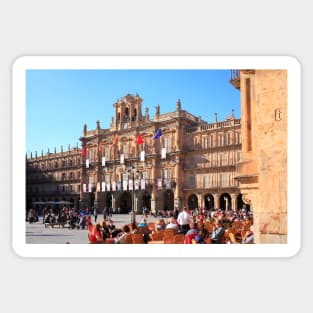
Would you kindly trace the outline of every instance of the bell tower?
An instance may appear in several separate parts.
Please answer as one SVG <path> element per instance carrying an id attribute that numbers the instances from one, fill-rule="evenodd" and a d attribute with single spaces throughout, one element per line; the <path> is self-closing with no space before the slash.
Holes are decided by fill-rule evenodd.
<path id="1" fill-rule="evenodd" d="M 113 106 L 115 109 L 115 117 L 112 123 L 111 128 L 115 130 L 119 130 L 124 129 L 131 128 L 139 125 L 142 120 L 142 114 L 141 107 L 143 100 L 138 94 L 134 95 L 128 94 L 122 98 L 117 100 Z"/>

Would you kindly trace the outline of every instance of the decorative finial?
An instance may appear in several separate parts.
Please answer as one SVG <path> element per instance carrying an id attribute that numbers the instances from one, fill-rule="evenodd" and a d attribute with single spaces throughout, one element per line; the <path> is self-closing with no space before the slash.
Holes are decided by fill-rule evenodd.
<path id="1" fill-rule="evenodd" d="M 56 147 L 54 147 L 54 154 L 56 154 Z"/>
<path id="2" fill-rule="evenodd" d="M 181 109 L 181 102 L 179 98 L 176 103 L 176 111 L 180 111 Z"/>
<path id="3" fill-rule="evenodd" d="M 96 125 L 96 129 L 99 130 L 100 130 L 100 122 L 101 121 L 97 120 Z"/>
<path id="4" fill-rule="evenodd" d="M 149 110 L 147 106 L 145 109 L 145 118 L 147 122 L 149 119 Z"/>
<path id="5" fill-rule="evenodd" d="M 156 114 L 157 116 L 160 115 L 160 108 L 159 104 L 157 104 L 156 109 Z"/>
<path id="6" fill-rule="evenodd" d="M 217 123 L 217 113 L 214 113 L 215 117 L 215 123 Z"/>
<path id="7" fill-rule="evenodd" d="M 85 137 L 87 134 L 87 124 L 84 124 L 83 133 Z"/>
<path id="8" fill-rule="evenodd" d="M 234 109 L 232 109 L 232 117 L 235 118 Z"/>

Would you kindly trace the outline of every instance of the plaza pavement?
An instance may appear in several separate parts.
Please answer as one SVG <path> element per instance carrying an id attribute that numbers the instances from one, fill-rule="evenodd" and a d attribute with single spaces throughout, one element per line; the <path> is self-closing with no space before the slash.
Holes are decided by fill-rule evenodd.
<path id="1" fill-rule="evenodd" d="M 71 244 L 79 244 L 88 243 L 87 230 L 79 229 L 59 228 L 57 225 L 53 228 L 49 227 L 45 228 L 45 226 L 42 222 L 41 218 L 38 223 L 32 224 L 26 223 L 26 244 L 65 244 L 68 242 Z M 115 214 L 112 218 L 115 225 L 119 228 L 126 224 L 130 223 L 131 218 L 129 214 Z M 149 222 L 155 222 L 158 218 L 152 217 L 154 216 L 149 216 L 147 220 Z M 103 215 L 98 215 L 97 219 L 97 223 L 101 223 L 103 219 Z M 141 220 L 143 215 L 136 215 L 136 220 L 138 224 Z M 94 218 L 92 215 L 92 223 L 95 223 Z"/>

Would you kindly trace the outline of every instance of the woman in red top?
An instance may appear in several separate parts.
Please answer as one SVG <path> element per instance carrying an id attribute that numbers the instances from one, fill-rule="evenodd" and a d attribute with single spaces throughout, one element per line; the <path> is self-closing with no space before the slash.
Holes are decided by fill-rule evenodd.
<path id="1" fill-rule="evenodd" d="M 91 222 L 88 226 L 88 235 L 89 243 L 104 243 L 104 242 L 101 231 L 101 226 L 100 224 L 96 224 L 94 227 Z"/>

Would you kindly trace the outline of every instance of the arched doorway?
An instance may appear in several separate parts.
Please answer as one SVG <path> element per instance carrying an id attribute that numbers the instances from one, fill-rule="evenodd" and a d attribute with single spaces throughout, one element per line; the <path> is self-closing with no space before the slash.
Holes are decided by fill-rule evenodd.
<path id="1" fill-rule="evenodd" d="M 189 196 L 188 199 L 188 208 L 192 210 L 196 208 L 198 208 L 198 199 L 196 195 L 194 194 L 193 194 Z"/>
<path id="2" fill-rule="evenodd" d="M 112 206 L 112 194 L 111 192 L 107 192 L 106 194 L 105 205 L 106 209 L 111 208 Z"/>
<path id="3" fill-rule="evenodd" d="M 132 198 L 130 193 L 125 191 L 121 195 L 119 201 L 120 212 L 123 213 L 127 213 L 131 211 L 132 205 Z"/>
<path id="4" fill-rule="evenodd" d="M 237 209 L 242 210 L 240 209 L 245 209 L 246 211 L 250 211 L 250 206 L 249 204 L 245 204 L 242 198 L 242 194 L 239 194 L 237 198 Z"/>
<path id="5" fill-rule="evenodd" d="M 143 195 L 142 198 L 142 206 L 148 208 L 148 209 L 150 213 L 151 207 L 151 195 L 150 193 L 146 191 Z"/>
<path id="6" fill-rule="evenodd" d="M 212 194 L 206 194 L 204 197 L 204 203 L 205 209 L 209 210 L 213 210 L 214 208 L 214 198 Z"/>
<path id="7" fill-rule="evenodd" d="M 220 208 L 223 210 L 230 210 L 232 209 L 232 205 L 231 196 L 227 193 L 223 193 L 220 197 Z"/>
<path id="8" fill-rule="evenodd" d="M 164 210 L 174 210 L 174 194 L 172 190 L 168 189 L 169 190 L 165 190 L 164 193 L 163 198 L 164 196 L 164 202 L 163 206 Z"/>

